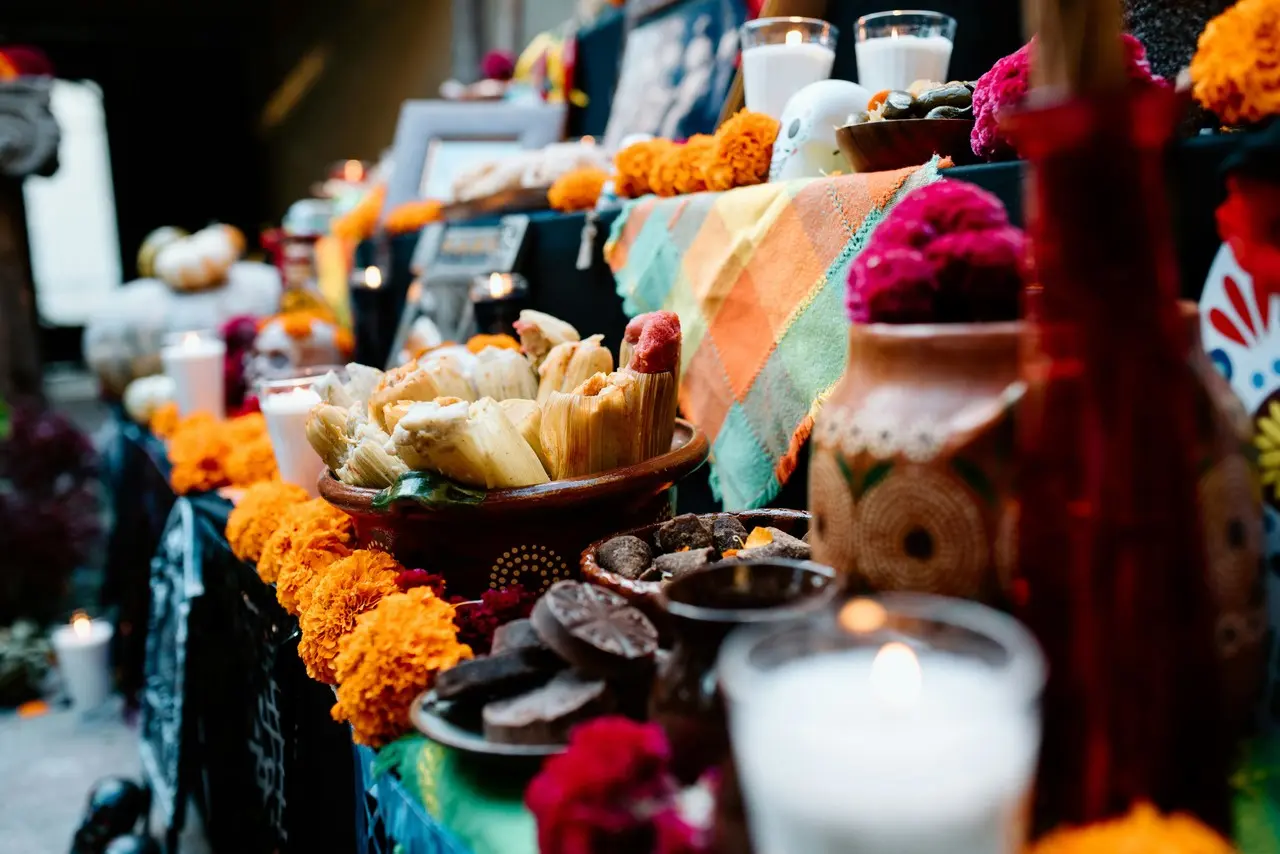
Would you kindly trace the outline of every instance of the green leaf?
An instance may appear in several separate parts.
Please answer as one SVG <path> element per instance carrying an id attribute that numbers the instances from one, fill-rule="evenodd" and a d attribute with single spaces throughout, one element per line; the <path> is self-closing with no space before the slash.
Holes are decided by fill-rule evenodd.
<path id="1" fill-rule="evenodd" d="M 861 489 L 856 496 L 859 499 L 887 476 L 892 468 L 892 463 L 887 461 L 882 461 L 874 464 L 868 468 L 863 479 Z"/>
<path id="2" fill-rule="evenodd" d="M 952 467 L 964 482 L 985 501 L 993 506 L 997 501 L 996 491 L 984 472 L 976 465 L 960 457 L 952 457 L 951 462 Z"/>
<path id="3" fill-rule="evenodd" d="M 427 507 L 437 507 L 481 504 L 487 495 L 485 490 L 461 485 L 432 472 L 412 471 L 400 476 L 395 484 L 375 495 L 371 505 L 376 509 L 384 510 L 397 501 L 411 500 Z"/>

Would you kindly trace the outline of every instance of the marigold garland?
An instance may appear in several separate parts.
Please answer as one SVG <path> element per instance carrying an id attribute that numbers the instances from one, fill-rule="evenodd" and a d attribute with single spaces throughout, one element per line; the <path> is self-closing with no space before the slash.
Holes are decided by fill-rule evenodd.
<path id="1" fill-rule="evenodd" d="M 614 159 L 615 171 L 615 192 L 622 198 L 638 198 L 652 192 L 649 180 L 656 159 L 675 146 L 670 140 L 655 138 L 634 143 L 618 152 Z"/>
<path id="2" fill-rule="evenodd" d="M 706 155 L 704 175 L 708 190 L 725 191 L 737 187 L 755 185 L 767 181 L 771 162 L 773 146 L 780 128 L 779 122 L 769 116 L 743 109 L 727 120 L 716 133 L 710 150 Z"/>
<path id="3" fill-rule="evenodd" d="M 174 433 L 181 420 L 177 404 L 173 402 L 168 402 L 161 405 L 154 410 L 149 421 L 148 427 L 153 434 L 162 440 L 167 439 Z"/>
<path id="4" fill-rule="evenodd" d="M 715 137 L 705 134 L 697 134 L 689 139 L 684 145 L 678 147 L 674 155 L 675 159 L 673 184 L 675 193 L 681 195 L 702 192 L 708 189 L 705 176 L 706 165 L 714 145 Z"/>
<path id="5" fill-rule="evenodd" d="M 679 167 L 680 155 L 686 145 L 678 143 L 658 152 L 655 158 L 648 177 L 651 192 L 661 197 L 671 197 L 677 195 L 676 182 Z"/>
<path id="6" fill-rule="evenodd" d="M 233 554 L 242 561 L 257 563 L 261 555 L 265 542 L 275 531 L 285 513 L 293 507 L 308 501 L 308 493 L 301 487 L 278 480 L 272 480 L 255 484 L 247 489 L 228 517 L 225 533 Z"/>
<path id="7" fill-rule="evenodd" d="M 486 334 L 482 333 L 474 335 L 467 341 L 466 346 L 471 353 L 478 353 L 489 347 L 519 351 L 521 350 L 520 342 L 515 338 L 506 334 Z"/>
<path id="8" fill-rule="evenodd" d="M 594 167 L 583 167 L 568 172 L 557 178 L 547 192 L 548 201 L 553 209 L 564 212 L 570 212 L 594 209 L 609 177 L 607 171 Z"/>
<path id="9" fill-rule="evenodd" d="M 170 484 L 177 494 L 211 490 L 230 485 L 245 487 L 277 476 L 274 454 L 269 453 L 270 446 L 263 417 L 256 413 L 219 422 L 207 413 L 198 413 L 180 421 L 169 436 L 167 450 L 171 465 Z"/>
<path id="10" fill-rule="evenodd" d="M 350 517 L 330 505 L 322 499 L 314 499 L 290 508 L 280 519 L 275 532 L 268 537 L 262 548 L 257 567 L 259 576 L 264 582 L 281 584 L 281 575 L 289 574 L 304 557 L 309 547 L 335 553 L 334 559 L 345 556 L 351 550 L 344 548 L 354 541 L 354 531 Z M 292 584 L 293 592 L 303 582 L 299 579 Z M 316 561 L 308 557 L 307 566 L 311 567 Z"/>
<path id="11" fill-rule="evenodd" d="M 301 634 L 298 651 L 310 677 L 325 684 L 334 684 L 336 680 L 333 663 L 339 651 L 340 640 L 355 628 L 357 617 L 375 607 L 383 597 L 400 591 L 396 581 L 404 568 L 390 555 L 382 551 L 358 550 L 328 566 L 312 589 L 310 600 L 299 616 Z"/>
<path id="12" fill-rule="evenodd" d="M 418 231 L 427 225 L 441 220 L 443 213 L 443 203 L 435 198 L 402 203 L 388 212 L 383 221 L 384 228 L 391 234 L 405 234 Z"/>
<path id="13" fill-rule="evenodd" d="M 1280 7 L 1272 0 L 1242 0 L 1209 22 L 1200 36 L 1196 53 L 1190 65 L 1193 95 L 1197 102 L 1230 125 L 1259 122 L 1280 112 Z"/>
<path id="14" fill-rule="evenodd" d="M 343 638 L 334 664 L 338 685 L 332 715 L 335 720 L 351 722 L 356 742 L 377 748 L 409 730 L 409 708 L 416 697 L 432 686 L 436 673 L 472 657 L 471 649 L 457 641 L 453 607 L 439 599 L 428 587 L 421 587 L 385 596 L 374 609 L 357 617 L 356 628 Z"/>
<path id="15" fill-rule="evenodd" d="M 1031 847 L 1029 854 L 1234 854 L 1235 848 L 1215 832 L 1192 817 L 1176 814 L 1164 818 L 1149 804 L 1139 804 L 1125 817 L 1078 828 L 1065 829 L 1053 832 Z"/>
<path id="16" fill-rule="evenodd" d="M 349 212 L 331 220 L 330 231 L 334 236 L 357 243 L 371 236 L 375 231 L 385 202 L 387 189 L 385 184 L 379 184 L 371 189 Z"/>

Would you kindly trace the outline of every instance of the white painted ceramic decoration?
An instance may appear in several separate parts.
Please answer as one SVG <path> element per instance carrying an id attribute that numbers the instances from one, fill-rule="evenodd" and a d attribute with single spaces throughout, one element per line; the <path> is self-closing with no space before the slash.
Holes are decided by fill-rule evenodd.
<path id="1" fill-rule="evenodd" d="M 803 87 L 791 97 L 782 115 L 779 134 L 775 143 L 770 170 L 770 181 L 822 176 L 847 167 L 836 141 L 835 129 L 848 123 L 850 115 L 865 110 L 872 94 L 860 85 L 844 80 L 823 80 Z"/>
<path id="2" fill-rule="evenodd" d="M 1267 436 L 1280 446 L 1280 293 L 1254 286 L 1251 276 L 1241 268 L 1229 246 L 1223 244 L 1211 266 L 1200 300 L 1203 345 L 1218 370 L 1226 377 L 1250 415 L 1255 436 Z M 1271 723 L 1280 723 L 1280 715 L 1272 711 L 1280 700 L 1280 674 L 1275 670 L 1280 661 L 1280 604 L 1280 455 L 1260 449 L 1258 461 L 1263 483 L 1266 576 L 1269 617 L 1272 632 L 1271 671 L 1266 682 L 1267 696 L 1263 704 Z"/>

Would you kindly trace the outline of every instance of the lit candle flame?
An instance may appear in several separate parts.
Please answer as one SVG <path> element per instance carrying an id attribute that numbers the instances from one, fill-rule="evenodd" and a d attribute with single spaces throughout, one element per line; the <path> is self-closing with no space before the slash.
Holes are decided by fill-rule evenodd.
<path id="1" fill-rule="evenodd" d="M 872 695 L 879 704 L 887 708 L 906 710 L 915 706 L 921 693 L 922 675 L 918 658 L 909 646 L 900 642 L 892 642 L 884 645 L 876 655 L 871 667 L 870 686 Z"/>
<path id="2" fill-rule="evenodd" d="M 383 282 L 382 276 L 379 268 L 375 266 L 370 266 L 365 269 L 364 274 L 364 282 L 365 286 L 371 289 L 375 289 L 380 288 Z"/>
<path id="3" fill-rule="evenodd" d="M 71 624 L 73 631 L 78 638 L 86 639 L 91 636 L 92 628 L 92 622 L 88 615 L 82 611 L 78 611 L 72 616 Z"/>
<path id="4" fill-rule="evenodd" d="M 840 623 L 846 630 L 859 634 L 866 634 L 877 631 L 883 627 L 886 621 L 887 613 L 883 605 L 872 599 L 858 598 L 852 600 L 842 607 L 839 616 Z"/>
<path id="5" fill-rule="evenodd" d="M 508 296 L 513 291 L 514 287 L 513 281 L 509 275 L 496 273 L 492 273 L 489 279 L 489 293 L 492 298 L 497 299 Z"/>
<path id="6" fill-rule="evenodd" d="M 346 182 L 351 183 L 358 183 L 363 179 L 364 171 L 362 163 L 357 160 L 349 160 L 344 163 L 343 170 L 343 177 Z"/>
<path id="7" fill-rule="evenodd" d="M 802 43 L 803 39 L 803 33 L 799 30 L 789 30 L 785 37 L 785 45 L 798 45 Z"/>

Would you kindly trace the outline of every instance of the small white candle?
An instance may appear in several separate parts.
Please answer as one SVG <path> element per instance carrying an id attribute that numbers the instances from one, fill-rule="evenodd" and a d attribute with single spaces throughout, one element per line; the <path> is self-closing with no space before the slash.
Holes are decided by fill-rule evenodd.
<path id="1" fill-rule="evenodd" d="M 1039 723 L 1035 708 L 1009 690 L 981 660 L 937 652 L 916 653 L 904 643 L 890 642 L 882 646 L 823 653 L 800 658 L 759 674 L 746 697 L 734 697 L 730 705 L 732 742 L 756 851 L 764 854 L 1013 854 L 1021 850 L 1024 834 L 1022 811 L 1033 774 L 1039 744 Z"/>
<path id="2" fill-rule="evenodd" d="M 889 35 L 859 40 L 855 46 L 859 84 L 873 93 L 888 89 L 905 91 L 914 81 L 923 80 L 945 83 L 953 46 L 952 41 L 944 36 L 938 35 L 921 36 L 894 32 Z"/>
<path id="3" fill-rule="evenodd" d="M 113 633 L 112 625 L 103 620 L 92 620 L 84 613 L 77 613 L 70 624 L 53 630 L 51 641 L 64 687 L 75 709 L 83 711 L 98 707 L 111 696 L 112 686 L 109 664 L 109 642 Z"/>
<path id="4" fill-rule="evenodd" d="M 788 32 L 784 43 L 763 44 L 747 48 L 742 53 L 742 67 L 746 108 L 780 119 L 791 96 L 809 84 L 830 78 L 835 56 L 834 50 L 822 44 L 802 42 L 800 31 Z"/>
<path id="5" fill-rule="evenodd" d="M 226 347 L 223 341 L 195 332 L 182 334 L 177 342 L 162 347 L 160 354 L 165 373 L 173 380 L 175 401 L 183 418 L 199 412 L 207 412 L 220 420 L 224 415 L 224 362 Z"/>
<path id="6" fill-rule="evenodd" d="M 268 393 L 260 397 L 260 408 L 264 417 L 282 480 L 306 488 L 314 498 L 318 495 L 318 480 L 326 466 L 306 439 L 306 424 L 311 410 L 322 401 L 320 396 L 310 388 L 301 387 L 274 394 Z"/>

